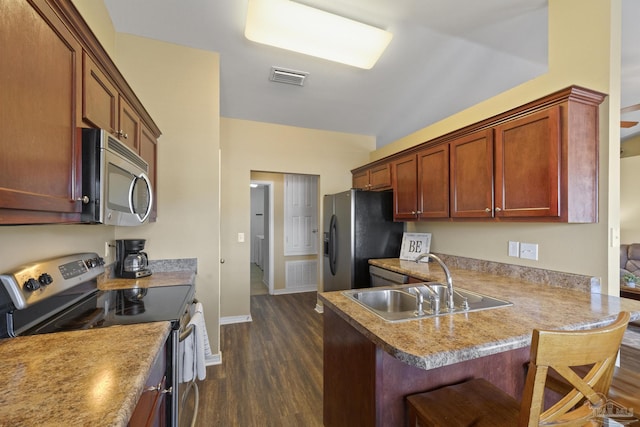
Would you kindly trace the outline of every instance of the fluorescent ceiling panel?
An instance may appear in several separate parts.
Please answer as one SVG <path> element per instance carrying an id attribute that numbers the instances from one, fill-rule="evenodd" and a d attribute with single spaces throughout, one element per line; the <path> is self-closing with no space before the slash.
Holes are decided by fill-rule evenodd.
<path id="1" fill-rule="evenodd" d="M 392 39 L 392 34 L 384 30 L 287 0 L 249 0 L 245 31 L 245 35 L 249 40 L 365 69 L 372 68 Z"/>

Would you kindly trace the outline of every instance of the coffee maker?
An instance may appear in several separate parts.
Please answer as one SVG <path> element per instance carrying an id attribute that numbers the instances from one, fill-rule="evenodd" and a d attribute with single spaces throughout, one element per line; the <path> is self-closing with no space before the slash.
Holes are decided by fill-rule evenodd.
<path id="1" fill-rule="evenodd" d="M 126 278 L 139 278 L 148 276 L 152 274 L 151 270 L 148 267 L 148 259 L 147 254 L 143 252 L 146 239 L 123 239 L 121 240 L 116 240 L 116 268 L 115 273 L 117 277 Z"/>

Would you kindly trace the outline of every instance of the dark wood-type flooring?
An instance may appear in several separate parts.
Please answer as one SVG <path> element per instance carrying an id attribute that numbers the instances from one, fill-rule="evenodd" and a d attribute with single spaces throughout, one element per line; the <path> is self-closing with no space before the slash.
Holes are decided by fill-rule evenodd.
<path id="1" fill-rule="evenodd" d="M 207 380 L 199 385 L 200 393 L 200 405 L 197 426 L 246 427 L 307 427 L 322 426 L 322 315 L 315 311 L 316 292 L 276 296 L 260 295 L 251 297 L 251 313 L 253 322 L 221 326 L 222 365 L 207 367 Z"/>
<path id="2" fill-rule="evenodd" d="M 251 297 L 252 322 L 221 326 L 222 365 L 207 367 L 207 380 L 199 384 L 200 394 L 200 404 L 197 426 L 216 427 L 307 427 L 322 426 L 322 315 L 315 311 L 316 292 L 276 296 L 260 295 Z M 621 366 L 640 373 L 640 346 L 635 348 L 635 341 L 631 340 L 633 346 L 623 345 L 621 349 Z M 630 326 L 629 331 L 636 333 L 640 343 L 640 327 Z"/>

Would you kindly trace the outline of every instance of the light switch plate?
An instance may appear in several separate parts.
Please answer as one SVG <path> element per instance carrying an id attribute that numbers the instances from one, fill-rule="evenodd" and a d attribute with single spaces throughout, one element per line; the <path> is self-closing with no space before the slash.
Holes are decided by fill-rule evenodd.
<path id="1" fill-rule="evenodd" d="M 522 242 L 520 245 L 520 258 L 534 260 L 538 261 L 538 244 L 530 243 L 526 243 Z"/>
<path id="2" fill-rule="evenodd" d="M 519 257 L 520 255 L 520 243 L 515 241 L 509 241 L 508 244 L 508 256 L 513 257 Z"/>
<path id="3" fill-rule="evenodd" d="M 245 240 L 245 234 L 243 233 L 238 233 L 238 241 L 239 243 L 243 243 Z"/>

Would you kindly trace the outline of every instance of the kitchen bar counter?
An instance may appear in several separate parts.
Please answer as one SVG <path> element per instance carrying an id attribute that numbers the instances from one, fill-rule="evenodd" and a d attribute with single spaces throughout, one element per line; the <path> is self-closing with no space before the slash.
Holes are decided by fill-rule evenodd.
<path id="1" fill-rule="evenodd" d="M 575 329 L 597 327 L 614 319 L 619 311 L 631 311 L 633 320 L 640 319 L 640 301 L 533 283 L 498 275 L 454 268 L 450 268 L 455 288 L 461 288 L 512 302 L 512 306 L 396 323 L 386 322 L 345 296 L 339 291 L 319 294 L 320 300 L 361 333 L 394 357 L 418 368 L 429 369 L 452 364 L 513 349 L 528 347 L 533 329 Z M 370 264 L 407 274 L 422 280 L 444 282 L 444 275 L 441 268 L 435 263 L 418 263 L 393 259 L 370 260 Z"/>
<path id="2" fill-rule="evenodd" d="M 525 368 L 528 358 L 532 329 L 586 329 L 610 323 L 620 311 L 630 311 L 634 320 L 640 318 L 640 301 L 597 294 L 580 289 L 536 283 L 506 276 L 450 267 L 455 287 L 510 301 L 514 305 L 487 310 L 391 323 L 385 321 L 338 291 L 319 293 L 319 299 L 324 303 L 324 425 L 328 427 L 356 425 L 378 426 L 405 425 L 405 396 L 474 378 L 485 378 L 517 399 L 521 398 L 525 380 Z M 370 264 L 407 274 L 420 280 L 444 282 L 444 275 L 438 264 L 386 259 L 370 260 Z"/>
<path id="3" fill-rule="evenodd" d="M 137 279 L 115 278 L 117 277 L 103 278 L 97 282 L 99 290 L 114 290 L 136 288 L 146 288 L 178 285 L 185 284 L 193 284 L 196 274 L 189 271 L 174 271 L 172 272 L 156 272 L 149 276 Z"/>
<path id="4" fill-rule="evenodd" d="M 141 324 L 11 338 L 0 340 L 0 376 L 3 380 L 0 386 L 0 426 L 28 425 L 67 426 L 126 426 L 141 395 L 155 357 L 162 348 L 170 330 L 170 322 L 157 322 Z"/>

